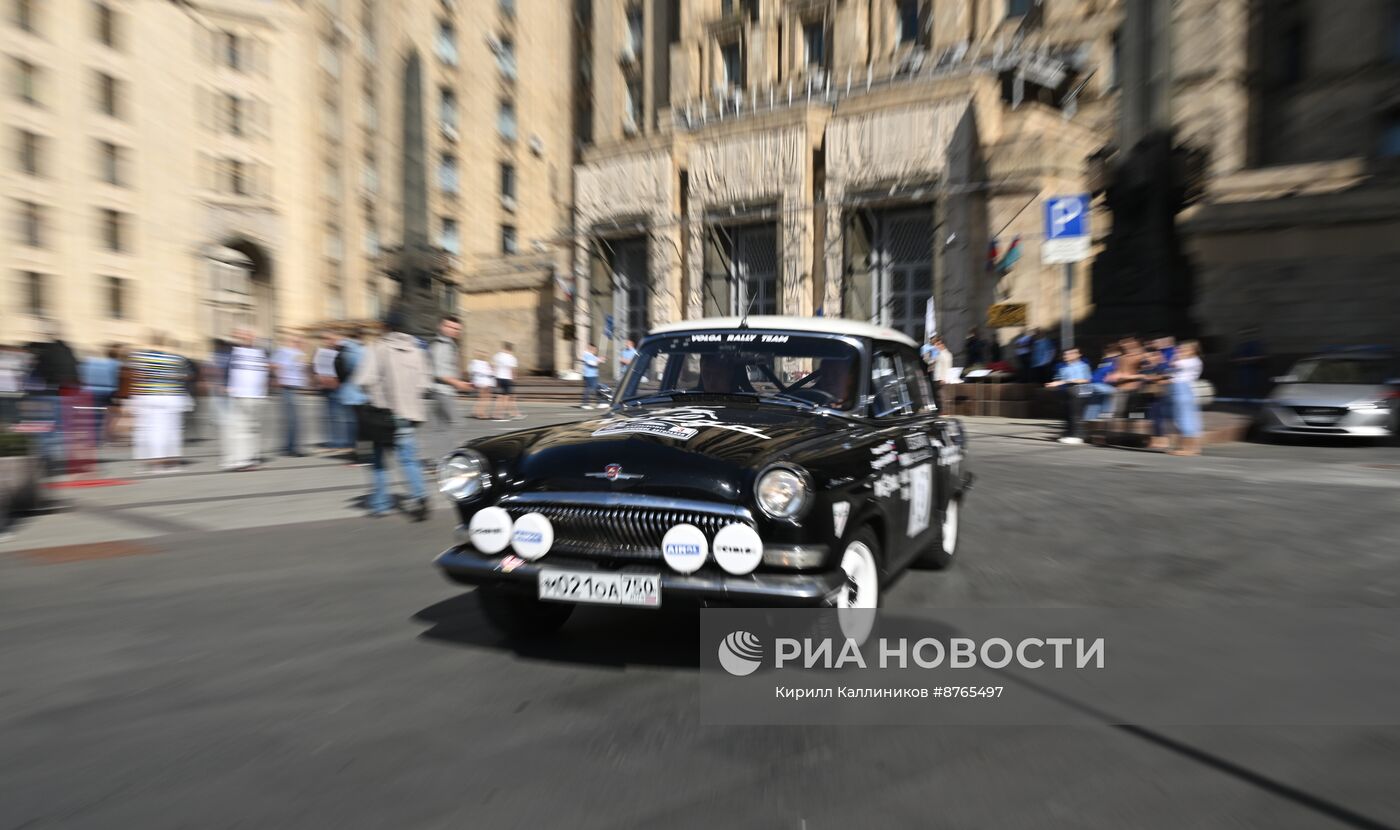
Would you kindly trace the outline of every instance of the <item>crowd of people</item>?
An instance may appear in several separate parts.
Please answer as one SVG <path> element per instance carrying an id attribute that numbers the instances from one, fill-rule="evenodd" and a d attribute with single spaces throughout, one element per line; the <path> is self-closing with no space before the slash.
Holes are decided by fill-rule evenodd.
<path id="1" fill-rule="evenodd" d="M 45 339 L 23 346 L 0 346 L 0 424 L 27 423 L 37 438 L 38 453 L 51 473 L 67 472 L 93 460 L 104 446 L 129 443 L 132 457 L 154 472 L 165 472 L 183 465 L 185 443 L 217 436 L 221 470 L 251 472 L 266 462 L 270 444 L 268 428 L 276 405 L 280 431 L 274 438 L 278 454 L 299 458 L 311 451 L 334 456 L 351 465 L 372 467 L 373 489 L 368 504 L 372 516 L 390 512 L 386 470 L 390 456 L 397 457 L 408 482 L 410 513 L 421 518 L 428 510 L 423 469 L 456 445 L 457 395 L 475 395 L 472 416 L 500 421 L 523 418 L 513 390 L 519 363 L 509 342 L 488 359 L 482 351 L 471 361 L 465 378 L 459 369 L 461 322 L 455 315 L 442 318 L 436 336 L 426 342 L 406 331 L 404 315 L 394 311 L 381 325 L 322 332 L 311 349 L 302 333 L 286 332 L 275 344 L 259 342 L 251 328 L 237 328 L 228 339 L 213 340 L 203 361 L 182 354 L 160 333 L 138 347 L 111 346 L 82 357 L 63 340 L 56 324 L 49 324 Z M 318 395 L 321 444 L 308 448 L 303 398 Z"/>
<path id="2" fill-rule="evenodd" d="M 1084 444 L 1087 423 L 1139 414 L 1151 420 L 1152 432 L 1148 447 L 1179 455 L 1200 454 L 1202 423 L 1196 389 L 1203 369 L 1199 344 L 1194 340 L 1177 344 L 1173 336 L 1161 335 L 1145 342 L 1132 335 L 1107 344 L 1099 361 L 1091 367 L 1080 350 L 1072 346 L 1063 350 L 1045 330 L 1029 329 L 1010 342 L 1008 355 L 995 338 L 984 339 L 975 327 L 967 335 L 962 354 L 963 373 L 974 367 L 1014 375 L 1018 382 L 1041 385 L 1064 395 L 1067 428 L 1059 441 L 1068 444 Z M 943 385 L 955 379 L 954 354 L 942 337 L 931 336 L 920 350 L 940 403 Z"/>

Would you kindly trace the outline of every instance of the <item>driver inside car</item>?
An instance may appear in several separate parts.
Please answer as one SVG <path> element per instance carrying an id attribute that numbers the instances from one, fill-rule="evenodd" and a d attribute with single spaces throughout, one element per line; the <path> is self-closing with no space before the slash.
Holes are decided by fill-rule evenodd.
<path id="1" fill-rule="evenodd" d="M 830 396 L 830 401 L 823 404 L 833 408 L 844 409 L 849 405 L 854 385 L 853 363 L 850 359 L 829 357 L 822 360 L 818 368 L 817 378 L 812 387 Z"/>
<path id="2" fill-rule="evenodd" d="M 718 394 L 726 394 L 735 392 L 735 364 L 725 355 L 714 353 L 702 354 L 700 361 L 700 381 L 697 391 Z"/>

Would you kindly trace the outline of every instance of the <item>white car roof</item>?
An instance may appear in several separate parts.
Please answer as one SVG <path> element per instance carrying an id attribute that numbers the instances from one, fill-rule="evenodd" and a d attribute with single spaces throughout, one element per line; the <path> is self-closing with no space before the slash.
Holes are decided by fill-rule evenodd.
<path id="1" fill-rule="evenodd" d="M 679 321 L 658 325 L 651 330 L 652 334 L 732 329 L 738 329 L 742 320 L 747 329 L 808 332 L 851 336 L 899 342 L 917 348 L 917 343 L 905 334 L 891 328 L 855 320 L 840 318 L 784 316 L 749 316 L 746 321 L 739 317 L 716 317 Z"/>

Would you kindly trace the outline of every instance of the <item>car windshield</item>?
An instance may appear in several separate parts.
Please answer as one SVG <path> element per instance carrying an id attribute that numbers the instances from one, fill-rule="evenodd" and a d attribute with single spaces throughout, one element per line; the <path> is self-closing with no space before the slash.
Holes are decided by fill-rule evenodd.
<path id="1" fill-rule="evenodd" d="M 775 332 L 722 331 L 718 332 L 692 332 L 651 338 L 642 344 L 623 381 L 620 399 L 623 404 L 688 397 L 745 397 L 784 405 L 851 410 L 859 393 L 859 352 L 849 342 L 835 338 Z"/>
<path id="2" fill-rule="evenodd" d="M 1386 382 L 1390 376 L 1386 362 L 1378 359 L 1354 358 L 1317 358 L 1300 361 L 1294 368 L 1292 373 L 1299 383 L 1334 384 L 1378 385 Z"/>

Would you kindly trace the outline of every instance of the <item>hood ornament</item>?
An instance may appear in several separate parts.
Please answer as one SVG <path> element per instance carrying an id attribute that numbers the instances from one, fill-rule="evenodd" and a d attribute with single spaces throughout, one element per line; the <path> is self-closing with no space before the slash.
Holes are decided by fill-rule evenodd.
<path id="1" fill-rule="evenodd" d="M 621 464 L 612 463 L 605 466 L 603 472 L 591 472 L 584 474 L 588 477 L 601 478 L 611 481 L 637 479 L 642 479 L 644 475 L 624 473 Z"/>

